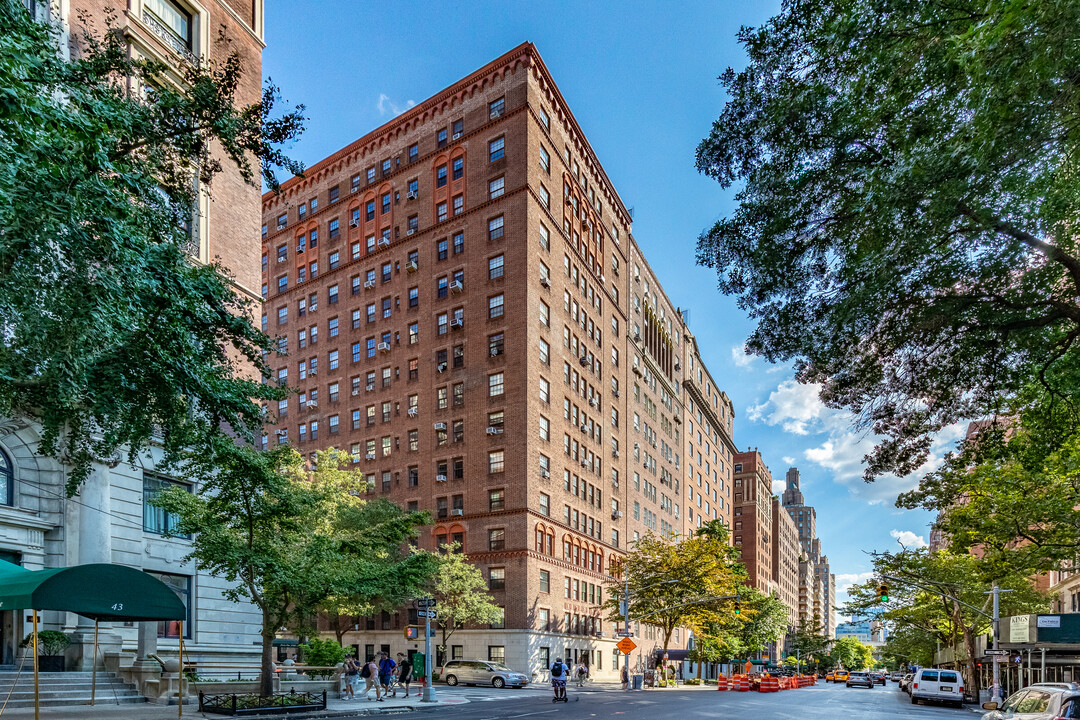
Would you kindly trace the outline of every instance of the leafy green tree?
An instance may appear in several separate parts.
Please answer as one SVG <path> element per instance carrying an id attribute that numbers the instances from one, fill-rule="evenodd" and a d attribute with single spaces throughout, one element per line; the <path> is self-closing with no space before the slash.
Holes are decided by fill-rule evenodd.
<path id="1" fill-rule="evenodd" d="M 788 609 L 775 594 L 767 594 L 751 586 L 743 586 L 738 589 L 741 607 L 740 618 L 746 618 L 738 624 L 734 632 L 741 646 L 746 652 L 753 653 L 761 652 L 768 645 L 782 638 L 786 633 L 788 627 L 789 615 Z"/>
<path id="2" fill-rule="evenodd" d="M 1080 210 L 1077 176 L 1080 105 L 1076 102 L 1075 73 L 1080 57 L 1074 29 L 1080 21 L 1080 3 L 1053 0 L 870 0 L 863 2 L 809 0 L 784 3 L 779 15 L 738 35 L 750 58 L 745 70 L 727 70 L 720 79 L 730 98 L 696 155 L 698 170 L 737 190 L 738 207 L 701 235 L 698 262 L 716 269 L 721 291 L 735 296 L 757 323 L 746 348 L 773 361 L 794 361 L 801 382 L 820 383 L 826 404 L 855 412 L 859 424 L 884 436 L 865 466 L 867 480 L 886 472 L 905 474 L 922 466 L 934 432 L 959 420 L 993 414 L 1024 386 L 1075 354 L 1080 331 L 1080 249 L 1077 245 Z"/>
<path id="3" fill-rule="evenodd" d="M 828 648 L 832 641 L 828 637 L 819 615 L 815 614 L 813 616 L 800 622 L 793 636 L 792 645 L 793 649 L 798 650 L 801 656 L 805 658 L 827 654 Z"/>
<path id="4" fill-rule="evenodd" d="M 846 636 L 836 640 L 830 650 L 829 656 L 832 665 L 850 670 L 865 667 L 868 661 L 868 657 L 872 657 L 872 652 L 869 647 L 854 637 Z"/>
<path id="5" fill-rule="evenodd" d="M 662 537 L 649 533 L 639 539 L 634 548 L 612 566 L 613 580 L 607 582 L 607 599 L 604 604 L 610 622 L 625 622 L 620 606 L 627 583 L 630 591 L 629 619 L 657 626 L 660 630 L 663 652 L 667 653 L 672 634 L 677 627 L 687 626 L 699 628 L 734 615 L 731 599 L 719 600 L 714 598 L 733 596 L 739 583 L 745 576 L 745 571 L 737 561 L 737 550 L 728 544 L 726 530 L 720 524 L 713 524 L 686 538 Z"/>
<path id="6" fill-rule="evenodd" d="M 1071 398 L 1080 397 L 1067 383 L 1066 373 L 1059 372 L 1049 375 L 1053 393 L 1034 381 L 1016 398 L 1009 418 L 985 425 L 936 471 L 925 476 L 917 489 L 901 496 L 896 504 L 907 508 L 922 507 L 938 512 L 937 524 L 955 552 L 966 552 L 976 547 L 984 563 L 998 567 L 997 572 L 1040 572 L 1072 566 L 1080 554 L 1080 534 L 1077 530 L 1076 508 L 1080 503 L 1080 407 Z M 1080 381 L 1080 372 L 1072 376 Z"/>
<path id="7" fill-rule="evenodd" d="M 1047 598 L 1034 588 L 1028 576 L 1016 572 L 996 578 L 988 575 L 999 569 L 973 555 L 934 551 L 923 548 L 874 555 L 875 577 L 848 590 L 849 599 L 842 611 L 853 616 L 868 616 L 873 610 L 881 621 L 890 623 L 897 634 L 906 632 L 921 633 L 926 639 L 906 638 L 910 647 L 917 648 L 933 642 L 952 647 L 956 657 L 963 659 L 967 686 L 977 692 L 979 686 L 973 660 L 976 656 L 976 636 L 991 630 L 987 592 L 993 579 L 997 579 L 1002 588 L 1012 590 L 1001 595 L 1001 616 L 1041 612 L 1047 608 Z M 878 587 L 883 581 L 889 584 L 889 601 L 881 604 Z M 900 580 L 891 580 L 881 575 L 889 575 Z"/>
<path id="8" fill-rule="evenodd" d="M 186 447 L 208 446 L 211 438 L 228 430 L 252 442 L 263 425 L 259 401 L 277 399 L 283 391 L 257 381 L 271 340 L 251 325 L 255 303 L 239 293 L 222 267 L 191 262 L 188 251 L 199 189 L 212 188 L 215 177 L 229 164 L 253 185 L 261 178 L 275 188 L 274 168 L 301 171 L 277 149 L 302 129 L 300 110 L 273 118 L 277 90 L 268 86 L 260 103 L 241 108 L 236 97 L 246 69 L 236 52 L 219 64 L 184 65 L 183 91 L 159 80 L 163 67 L 130 53 L 125 37 L 108 21 L 100 35 L 86 34 L 77 58 L 66 61 L 59 52 L 59 27 L 31 20 L 21 0 L 0 0 L 0 158 L 0 323 L 5 341 L 0 345 L 0 416 L 24 416 L 42 424 L 41 452 L 56 455 L 71 464 L 66 491 L 74 495 L 95 460 L 111 462 L 124 450 L 133 458 L 153 441 L 174 461 Z"/>
<path id="9" fill-rule="evenodd" d="M 339 642 L 326 638 L 312 638 L 305 644 L 300 646 L 303 660 L 306 664 L 311 666 L 331 668 L 342 662 L 346 656 L 346 652 Z M 330 678 L 336 671 L 332 669 L 328 670 L 311 670 L 305 671 L 313 677 Z"/>
<path id="10" fill-rule="evenodd" d="M 359 471 L 350 470 L 351 456 L 333 450 L 317 453 L 317 470 L 309 473 L 300 454 L 285 446 L 263 453 L 222 438 L 215 440 L 213 456 L 193 456 L 187 468 L 200 485 L 197 494 L 171 487 L 152 502 L 177 516 L 176 533 L 193 536 L 189 557 L 203 570 L 236 584 L 223 593 L 230 601 L 250 600 L 261 611 L 262 662 L 261 693 L 272 693 L 272 641 L 281 626 L 303 635 L 312 630 L 311 620 L 328 597 L 392 598 L 412 594 L 429 582 L 436 569 L 436 559 L 429 553 L 408 551 L 408 542 L 428 519 L 426 513 L 410 513 L 385 500 L 365 498 L 368 485 Z"/>
<path id="11" fill-rule="evenodd" d="M 457 631 L 468 625 L 493 623 L 503 618 L 504 609 L 494 603 L 481 569 L 469 562 L 457 543 L 451 543 L 443 548 L 443 554 L 439 556 L 437 568 L 433 583 L 432 596 L 437 602 L 438 621 L 441 629 L 441 646 L 445 652 L 450 637 Z"/>

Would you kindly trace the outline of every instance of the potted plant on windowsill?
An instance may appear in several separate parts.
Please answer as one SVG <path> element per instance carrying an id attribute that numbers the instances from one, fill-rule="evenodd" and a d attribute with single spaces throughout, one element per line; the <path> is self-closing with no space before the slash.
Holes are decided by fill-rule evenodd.
<path id="1" fill-rule="evenodd" d="M 58 631 L 46 630 L 38 632 L 38 664 L 40 672 L 63 672 L 65 668 L 65 659 L 64 652 L 71 643 L 70 637 L 64 633 Z M 20 644 L 20 648 L 31 648 L 33 644 L 33 633 L 29 633 Z"/>

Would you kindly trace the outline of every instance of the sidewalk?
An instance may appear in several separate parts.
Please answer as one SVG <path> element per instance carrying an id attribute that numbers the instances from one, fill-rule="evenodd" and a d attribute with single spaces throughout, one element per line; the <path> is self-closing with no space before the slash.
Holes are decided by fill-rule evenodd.
<path id="1" fill-rule="evenodd" d="M 249 718 L 313 718 L 328 719 L 371 715 L 408 710 L 430 710 L 451 705 L 467 704 L 470 700 L 437 692 L 442 688 L 436 687 L 436 703 L 422 703 L 414 690 L 410 697 L 389 698 L 382 702 L 364 699 L 346 700 L 328 698 L 326 711 L 267 716 L 259 715 L 245 715 Z M 177 720 L 179 716 L 179 707 L 150 704 L 131 704 L 119 705 L 100 701 L 94 706 L 83 705 L 79 706 L 44 707 L 40 708 L 40 720 Z M 6 709 L 0 716 L 0 720 L 33 720 L 35 709 L 31 708 Z M 199 712 L 197 699 L 183 707 L 183 718 L 224 718 L 228 716 Z"/>

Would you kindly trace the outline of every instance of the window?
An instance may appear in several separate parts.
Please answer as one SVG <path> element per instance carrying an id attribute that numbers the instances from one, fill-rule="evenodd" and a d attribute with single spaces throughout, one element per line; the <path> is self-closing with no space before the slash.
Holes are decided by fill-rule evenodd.
<path id="1" fill-rule="evenodd" d="M 339 187 L 336 186 L 329 189 L 329 202 L 332 203 L 337 202 L 339 198 Z"/>
<path id="2" fill-rule="evenodd" d="M 489 182 L 489 199 L 496 199 L 504 194 L 505 184 L 505 178 L 501 176 L 495 179 L 494 179 Z"/>
<path id="3" fill-rule="evenodd" d="M 489 571 L 489 590 L 501 590 L 505 589 L 505 568 L 491 568 Z"/>
<path id="4" fill-rule="evenodd" d="M 540 165 L 543 170 L 548 174 L 550 174 L 550 155 L 542 145 L 539 149 L 540 161 Z"/>
<path id="5" fill-rule="evenodd" d="M 418 144 L 413 144 L 408 147 L 408 159 L 409 163 L 414 162 L 418 159 Z"/>
<path id="6" fill-rule="evenodd" d="M 338 300 L 339 292 L 339 286 L 335 284 L 328 288 L 328 304 L 336 304 Z"/>
<path id="7" fill-rule="evenodd" d="M 550 497 L 544 493 L 540 493 L 539 498 L 539 509 L 540 513 L 546 516 L 550 516 Z M 548 591 L 542 587 L 542 591 Z"/>
<path id="8" fill-rule="evenodd" d="M 503 395 L 504 391 L 504 377 L 503 373 L 496 373 L 489 375 L 489 397 L 494 397 Z"/>
<path id="9" fill-rule="evenodd" d="M 446 127 L 437 131 L 437 147 L 440 148 L 445 147 L 447 143 L 447 138 L 448 136 Z"/>
<path id="10" fill-rule="evenodd" d="M 337 337 L 339 330 L 339 322 L 338 318 L 331 318 L 328 322 L 328 327 L 329 337 Z"/>
<path id="11" fill-rule="evenodd" d="M 463 195 L 457 195 L 452 198 L 453 214 L 454 216 L 461 214 L 463 211 Z"/>
<path id="12" fill-rule="evenodd" d="M 381 172 L 384 177 L 391 173 L 391 160 L 389 158 L 382 160 L 381 167 Z"/>
<path id="13" fill-rule="evenodd" d="M 369 200 L 365 205 L 365 219 L 368 221 L 373 221 L 375 217 L 375 204 L 374 200 Z"/>
<path id="14" fill-rule="evenodd" d="M 419 342 L 419 327 L 418 323 L 411 323 L 408 328 L 409 338 L 409 344 L 415 344 Z"/>
<path id="15" fill-rule="evenodd" d="M 505 139 L 501 137 L 489 142 L 489 161 L 493 162 L 504 157 Z"/>
<path id="16" fill-rule="evenodd" d="M 501 294 L 489 298 L 489 318 L 494 319 L 502 316 L 504 309 L 504 296 Z"/>
<path id="17" fill-rule="evenodd" d="M 446 298 L 448 294 L 448 279 L 446 275 L 441 277 L 437 278 L 437 298 Z"/>
<path id="18" fill-rule="evenodd" d="M 331 253 L 329 257 L 329 269 L 335 269 L 338 267 L 340 260 L 340 253 L 336 251 Z"/>
<path id="19" fill-rule="evenodd" d="M 540 592 L 550 593 L 550 572 L 546 570 L 540 570 Z"/>
<path id="20" fill-rule="evenodd" d="M 489 451 L 489 473 L 501 473 L 504 469 L 504 450 L 495 450 L 493 451 Z"/>
<path id="21" fill-rule="evenodd" d="M 504 271 L 504 255 L 499 255 L 489 259 L 489 279 L 495 279 L 503 277 Z"/>
<path id="22" fill-rule="evenodd" d="M 442 222 L 448 219 L 448 206 L 446 202 L 439 202 L 436 207 L 436 222 Z"/>
<path id="23" fill-rule="evenodd" d="M 541 440 L 545 441 L 549 441 L 550 437 L 550 421 L 546 418 L 540 415 L 539 422 L 539 435 Z"/>
<path id="24" fill-rule="evenodd" d="M 382 195 L 381 202 L 381 214 L 386 214 L 390 212 L 391 204 L 391 193 L 387 192 Z"/>
<path id="25" fill-rule="evenodd" d="M 448 181 L 448 169 L 446 164 L 441 164 L 436 169 L 436 187 L 439 188 L 446 186 Z"/>
<path id="26" fill-rule="evenodd" d="M 505 509 L 505 492 L 501 489 L 489 491 L 489 509 L 492 511 Z"/>
<path id="27" fill-rule="evenodd" d="M 489 336 L 489 357 L 496 357 L 502 355 L 504 351 L 504 337 L 503 333 L 500 333 Z"/>
<path id="28" fill-rule="evenodd" d="M 463 157 L 459 156 L 452 161 L 452 179 L 457 180 L 461 179 L 463 176 Z"/>
<path id="29" fill-rule="evenodd" d="M 488 660 L 492 662 L 496 662 L 501 664 L 505 664 L 505 646 L 488 646 Z M 492 628 L 499 628 L 504 627 L 503 619 L 501 618 L 496 623 L 492 623 Z"/>
<path id="30" fill-rule="evenodd" d="M 279 276 L 278 281 L 278 293 L 283 292 L 287 289 L 288 279 L 287 273 L 286 275 Z"/>
<path id="31" fill-rule="evenodd" d="M 489 539 L 489 550 L 493 551 L 505 549 L 505 530 L 500 528 L 498 529 L 492 529 L 488 531 Z"/>
<path id="32" fill-rule="evenodd" d="M 338 237 L 339 233 L 339 221 L 336 217 L 335 219 L 330 220 L 328 227 L 329 231 L 329 235 L 331 239 Z"/>
<path id="33" fill-rule="evenodd" d="M 158 534 L 166 534 L 175 532 L 179 520 L 178 516 L 163 509 L 150 504 L 151 500 L 167 488 L 175 486 L 192 493 L 191 486 L 154 473 L 143 472 L 143 531 Z M 0 451 L 0 484 L 6 501 L 1 504 L 11 505 L 13 500 L 12 495 L 13 467 L 6 454 Z M 188 534 L 181 537 L 190 537 Z"/>
<path id="34" fill-rule="evenodd" d="M 489 104 L 489 119 L 494 119 L 500 117 L 503 113 L 505 109 L 505 98 L 499 98 Z"/>
<path id="35" fill-rule="evenodd" d="M 147 571 L 148 574 L 164 583 L 178 595 L 185 609 L 185 618 L 183 622 L 183 639 L 191 639 L 193 634 L 191 606 L 192 578 L 189 576 L 166 573 Z M 180 621 L 176 620 L 158 621 L 158 630 L 157 634 L 159 638 L 180 638 Z"/>
<path id="36" fill-rule="evenodd" d="M 539 195 L 541 203 L 544 207 L 550 209 L 550 195 L 548 191 L 545 186 L 541 184 L 539 187 Z"/>
<path id="37" fill-rule="evenodd" d="M 408 234 L 414 234 L 418 229 L 418 215 L 413 215 L 407 218 L 407 230 Z"/>
<path id="38" fill-rule="evenodd" d="M 550 358 L 550 347 L 548 342 L 541 338 L 539 341 L 539 358 L 542 363 L 549 364 Z"/>
<path id="39" fill-rule="evenodd" d="M 541 324 L 547 327 L 550 327 L 550 309 L 548 305 L 541 300 L 539 303 L 539 313 Z"/>

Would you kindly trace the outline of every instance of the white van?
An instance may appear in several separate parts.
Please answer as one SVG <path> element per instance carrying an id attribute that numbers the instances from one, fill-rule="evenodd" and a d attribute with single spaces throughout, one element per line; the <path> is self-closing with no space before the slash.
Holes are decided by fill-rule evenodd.
<path id="1" fill-rule="evenodd" d="M 910 685 L 911 704 L 917 704 L 921 701 L 936 701 L 953 704 L 957 707 L 962 707 L 964 694 L 963 680 L 961 675 L 958 671 L 942 669 L 925 668 L 917 671 Z"/>

